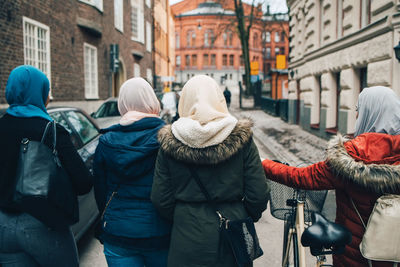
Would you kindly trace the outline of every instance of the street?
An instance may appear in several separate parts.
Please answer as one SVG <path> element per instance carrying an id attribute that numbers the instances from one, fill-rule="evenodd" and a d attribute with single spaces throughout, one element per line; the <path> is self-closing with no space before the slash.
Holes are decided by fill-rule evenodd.
<path id="1" fill-rule="evenodd" d="M 230 109 L 231 113 L 238 118 L 251 118 L 254 122 L 254 139 L 259 151 L 261 158 L 278 159 L 289 163 L 295 166 L 317 162 L 324 159 L 324 153 L 327 142 L 304 131 L 298 125 L 291 125 L 284 122 L 279 118 L 273 117 L 260 110 L 252 109 L 253 105 L 252 99 L 243 99 L 243 110 L 239 109 L 238 91 L 232 90 L 232 101 Z M 256 226 L 257 232 L 264 254 L 254 262 L 254 267 L 280 266 L 282 255 L 283 221 L 276 219 L 271 216 L 269 206 Z M 93 236 L 93 230 L 90 230 L 82 239 L 79 244 L 79 250 L 81 262 L 81 266 L 85 267 L 94 266 L 107 266 L 102 250 L 102 246 Z M 335 204 L 333 192 L 329 192 L 324 208 L 324 214 L 329 220 L 334 220 L 335 216 Z M 311 266 L 315 265 L 315 258 L 311 256 L 307 248 L 307 266 Z M 327 258 L 331 263 L 331 257 Z"/>

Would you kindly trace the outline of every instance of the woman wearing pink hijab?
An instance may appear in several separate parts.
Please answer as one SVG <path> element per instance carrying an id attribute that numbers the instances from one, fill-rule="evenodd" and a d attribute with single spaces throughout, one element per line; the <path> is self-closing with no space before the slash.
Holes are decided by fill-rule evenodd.
<path id="1" fill-rule="evenodd" d="M 104 213 L 102 220 L 102 232 L 100 238 L 104 245 L 104 252 L 109 266 L 134 266 L 159 267 L 166 266 L 170 234 L 170 224 L 160 217 L 150 200 L 151 187 L 153 180 L 154 168 L 159 146 L 157 139 L 157 134 L 160 128 L 164 126 L 164 122 L 159 117 L 160 105 L 152 87 L 143 78 L 133 78 L 128 80 L 121 86 L 118 102 L 118 109 L 122 116 L 120 123 L 102 130 L 103 134 L 96 150 L 94 162 L 95 194 L 100 213 Z"/>

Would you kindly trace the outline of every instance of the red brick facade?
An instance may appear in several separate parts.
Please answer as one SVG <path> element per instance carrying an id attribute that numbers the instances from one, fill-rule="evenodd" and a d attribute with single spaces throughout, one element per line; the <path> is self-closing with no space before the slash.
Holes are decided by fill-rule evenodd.
<path id="1" fill-rule="evenodd" d="M 131 0 L 123 0 L 123 33 L 114 27 L 114 1 L 108 0 L 103 0 L 103 7 L 102 11 L 91 5 L 78 0 L 64 1 L 53 0 L 49 1 L 33 0 L 28 1 L 16 0 L 5 0 L 0 5 L 0 104 L 5 102 L 4 92 L 8 76 L 11 70 L 24 62 L 23 17 L 31 19 L 49 27 L 50 37 L 51 83 L 53 101 L 85 101 L 84 52 L 84 42 L 97 48 L 98 94 L 99 99 L 104 99 L 110 96 L 110 93 L 116 95 L 118 86 L 125 80 L 132 77 L 134 72 L 134 63 L 138 63 L 140 67 L 140 76 L 145 77 L 147 69 L 153 70 L 152 53 L 146 50 L 146 42 L 140 43 L 132 40 L 131 19 Z M 110 62 L 110 44 L 119 44 L 119 58 L 122 62 L 120 66 L 121 70 L 119 76 L 114 74 L 111 81 Z M 144 9 L 144 21 L 152 22 L 152 10 L 143 3 Z"/>
<path id="2" fill-rule="evenodd" d="M 213 77 L 220 83 L 222 76 L 227 75 L 227 79 L 240 80 L 244 70 L 241 61 L 242 50 L 240 40 L 232 23 L 236 18 L 233 13 L 233 1 L 216 1 L 212 4 L 210 1 L 200 0 L 185 0 L 172 6 L 172 11 L 175 16 L 176 56 L 176 75 L 178 81 L 183 82 L 187 81 L 191 76 L 198 74 L 207 74 Z M 279 54 L 288 55 L 289 50 L 288 41 L 288 22 L 284 20 L 278 20 L 273 15 L 263 16 L 260 12 L 256 14 L 256 19 L 254 20 L 249 39 L 250 55 L 250 61 L 254 61 L 258 62 L 260 74 L 268 74 L 270 69 L 275 68 L 275 57 Z M 207 32 L 213 32 L 215 40 L 213 45 L 206 45 Z M 208 10 L 218 13 L 218 8 L 225 10 L 223 15 L 216 15 Z M 246 13 L 250 14 L 250 6 L 244 3 Z M 280 37 L 275 40 L 275 33 Z M 257 7 L 256 10 L 261 10 L 261 7 Z M 269 37 L 266 36 L 269 31 Z"/>

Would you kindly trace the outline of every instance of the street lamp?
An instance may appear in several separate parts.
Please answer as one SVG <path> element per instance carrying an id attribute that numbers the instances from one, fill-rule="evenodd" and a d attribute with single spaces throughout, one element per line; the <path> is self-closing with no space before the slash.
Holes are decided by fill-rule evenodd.
<path id="1" fill-rule="evenodd" d="M 199 21 L 198 23 L 198 27 L 197 25 L 198 30 L 201 30 L 202 28 L 201 24 L 200 23 Z"/>
<path id="2" fill-rule="evenodd" d="M 396 58 L 400 63 L 400 41 L 399 44 L 397 44 L 394 48 Z"/>

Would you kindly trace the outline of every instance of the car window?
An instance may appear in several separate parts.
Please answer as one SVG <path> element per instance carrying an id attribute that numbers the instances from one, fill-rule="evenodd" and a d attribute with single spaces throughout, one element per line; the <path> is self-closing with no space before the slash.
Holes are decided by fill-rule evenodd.
<path id="1" fill-rule="evenodd" d="M 113 116 L 120 116 L 118 109 L 117 101 L 110 101 L 105 103 L 104 103 L 95 114 L 95 118 L 99 118 Z"/>
<path id="2" fill-rule="evenodd" d="M 73 111 L 69 111 L 65 113 L 68 119 L 80 137 L 84 146 L 86 144 L 89 142 L 93 139 L 98 135 L 98 132 L 96 128 L 93 124 L 86 116 L 79 112 Z"/>
<path id="3" fill-rule="evenodd" d="M 79 149 L 80 147 L 80 143 L 78 138 L 73 132 L 66 120 L 65 120 L 60 112 L 54 112 L 49 114 L 54 120 L 56 122 L 65 128 L 70 134 L 70 138 L 72 142 L 76 149 Z"/>

